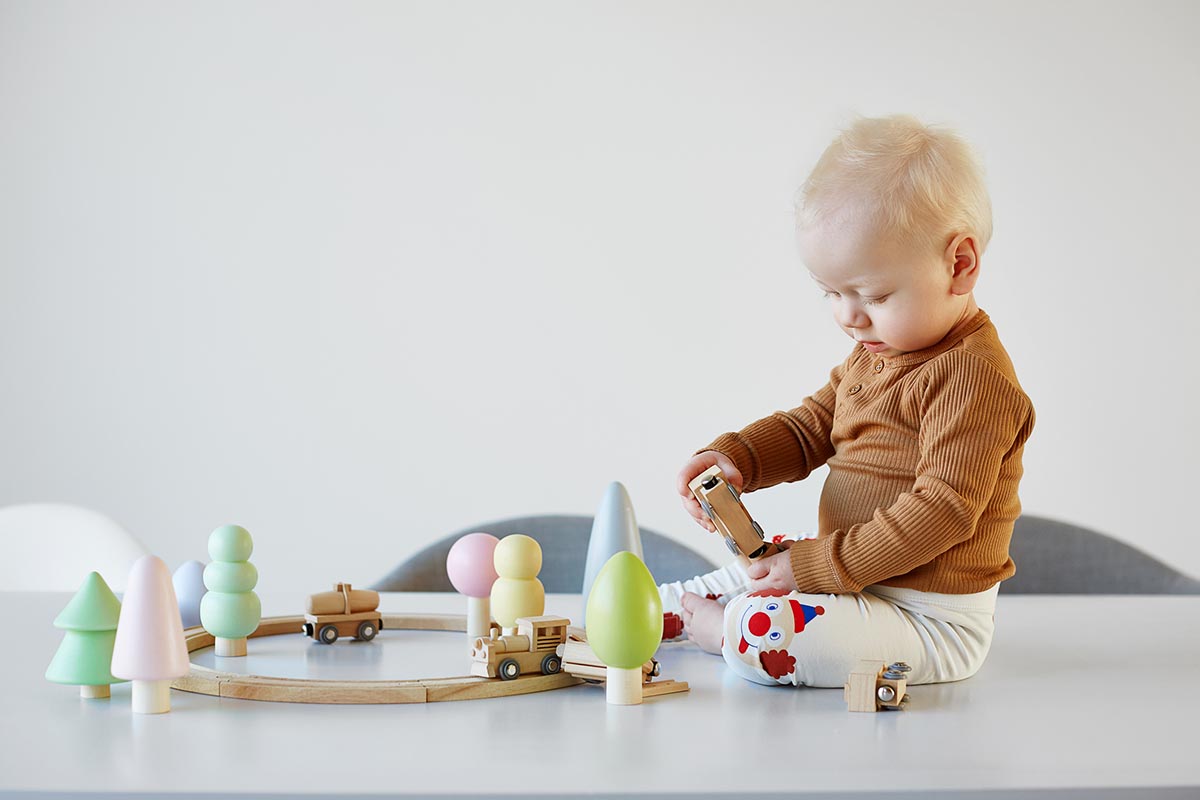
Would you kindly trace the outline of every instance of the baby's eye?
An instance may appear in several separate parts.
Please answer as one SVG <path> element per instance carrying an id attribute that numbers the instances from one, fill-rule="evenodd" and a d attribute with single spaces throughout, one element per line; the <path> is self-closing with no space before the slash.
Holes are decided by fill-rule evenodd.
<path id="1" fill-rule="evenodd" d="M 869 306 L 882 304 L 888 299 L 887 295 L 875 298 L 863 298 L 863 304 Z"/>
<path id="2" fill-rule="evenodd" d="M 823 291 L 823 297 L 827 299 L 835 298 L 840 296 L 837 292 L 829 291 Z"/>

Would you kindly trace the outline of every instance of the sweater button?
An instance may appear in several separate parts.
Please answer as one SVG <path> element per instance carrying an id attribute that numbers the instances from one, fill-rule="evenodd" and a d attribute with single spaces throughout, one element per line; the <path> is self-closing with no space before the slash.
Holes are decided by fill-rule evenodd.
<path id="1" fill-rule="evenodd" d="M 857 394 L 862 388 L 862 384 L 857 384 L 849 389 L 848 394 L 851 395 Z"/>
<path id="2" fill-rule="evenodd" d="M 876 373 L 881 373 L 885 365 L 883 360 L 879 360 L 875 365 L 874 369 Z"/>

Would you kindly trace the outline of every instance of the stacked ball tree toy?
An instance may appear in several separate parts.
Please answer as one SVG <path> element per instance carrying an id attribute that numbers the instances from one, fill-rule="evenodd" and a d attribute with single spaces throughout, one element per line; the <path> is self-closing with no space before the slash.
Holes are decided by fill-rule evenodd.
<path id="1" fill-rule="evenodd" d="M 253 591 L 258 579 L 257 569 L 248 560 L 253 550 L 253 542 L 249 533 L 245 528 L 235 525 L 228 525 L 217 528 L 209 537 L 208 548 L 212 562 L 205 567 L 203 577 L 207 591 L 200 603 L 200 618 L 205 629 L 215 637 L 215 652 L 217 656 L 233 657 L 246 655 L 246 638 L 257 629 L 261 618 L 261 602 Z"/>

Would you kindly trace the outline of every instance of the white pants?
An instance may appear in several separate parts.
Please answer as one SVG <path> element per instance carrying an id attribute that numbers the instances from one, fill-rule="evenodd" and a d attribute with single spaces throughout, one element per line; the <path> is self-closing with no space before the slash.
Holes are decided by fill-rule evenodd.
<path id="1" fill-rule="evenodd" d="M 875 585 L 857 594 L 807 594 L 796 592 L 747 592 L 749 579 L 743 566 L 736 562 L 713 573 L 659 587 L 665 611 L 679 611 L 683 591 L 716 596 L 725 606 L 722 654 L 730 668 L 748 680 L 765 684 L 787 684 L 817 687 L 842 687 L 859 660 L 870 659 L 889 664 L 900 660 L 911 665 L 910 685 L 961 680 L 974 674 L 983 663 L 991 644 L 994 628 L 993 618 L 998 585 L 979 593 L 963 595 L 933 593 Z"/>

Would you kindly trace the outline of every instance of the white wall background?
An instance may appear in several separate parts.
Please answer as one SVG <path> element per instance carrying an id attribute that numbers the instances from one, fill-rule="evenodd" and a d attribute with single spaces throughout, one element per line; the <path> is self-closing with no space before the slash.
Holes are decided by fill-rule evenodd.
<path id="1" fill-rule="evenodd" d="M 673 490 L 675 472 L 694 448 L 815 390 L 849 349 L 794 254 L 792 196 L 813 161 L 849 115 L 906 112 L 953 125 L 977 145 L 990 175 L 997 229 L 977 298 L 996 322 L 1040 414 L 1022 490 L 1026 511 L 1091 524 L 1200 575 L 1195 499 L 1198 267 L 1194 244 L 1200 170 L 1200 5 L 1191 2 L 621 3 L 104 3 L 0 0 L 0 504 L 54 499 L 105 511 L 171 564 L 202 558 L 210 529 L 235 520 L 253 531 L 262 589 L 311 592 L 338 578 L 366 584 L 432 539 L 485 520 L 537 512 L 593 513 L 609 480 L 625 482 L 642 522 L 720 558 L 724 547 L 685 519 Z M 820 477 L 746 498 L 769 531 L 813 527 Z"/>

